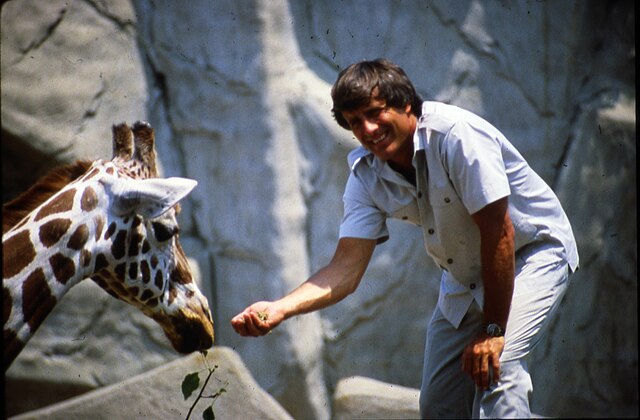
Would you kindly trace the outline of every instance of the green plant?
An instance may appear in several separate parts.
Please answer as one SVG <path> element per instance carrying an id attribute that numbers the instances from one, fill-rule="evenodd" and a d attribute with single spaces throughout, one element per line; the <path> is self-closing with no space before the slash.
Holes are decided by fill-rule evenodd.
<path id="1" fill-rule="evenodd" d="M 211 395 L 203 395 L 207 385 L 213 374 L 218 367 L 216 364 L 212 369 L 209 365 L 206 358 L 208 352 L 206 351 L 201 352 L 203 362 L 208 372 L 208 373 L 196 398 L 189 410 L 185 419 L 185 420 L 189 419 L 195 407 L 200 400 L 206 398 L 211 400 L 211 404 L 203 411 L 202 416 L 204 420 L 212 420 L 216 418 L 213 410 L 213 405 L 216 399 L 222 395 L 227 390 L 222 386 L 218 391 Z M 194 391 L 196 391 L 200 385 L 200 380 L 199 373 L 198 371 L 187 374 L 183 379 L 181 387 L 185 401 L 190 398 Z"/>

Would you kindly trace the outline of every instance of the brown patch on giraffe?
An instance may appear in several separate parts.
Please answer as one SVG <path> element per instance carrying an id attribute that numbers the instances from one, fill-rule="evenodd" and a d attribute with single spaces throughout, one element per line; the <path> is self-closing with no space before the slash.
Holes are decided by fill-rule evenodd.
<path id="1" fill-rule="evenodd" d="M 129 278 L 133 280 L 137 279 L 138 275 L 138 264 L 135 262 L 131 262 L 133 263 L 130 263 L 128 272 L 129 276 Z"/>
<path id="2" fill-rule="evenodd" d="M 109 266 L 107 258 L 101 253 L 100 253 L 96 256 L 94 268 L 94 273 L 97 273 Z"/>
<path id="3" fill-rule="evenodd" d="M 12 298 L 9 290 L 7 287 L 3 287 L 3 325 L 6 325 L 11 314 L 12 308 Z"/>
<path id="4" fill-rule="evenodd" d="M 55 305 L 57 300 L 52 294 L 49 286 L 46 281 L 43 269 L 39 268 L 29 275 L 23 284 L 22 289 L 22 309 L 25 320 L 33 332 L 39 326 Z"/>
<path id="5" fill-rule="evenodd" d="M 3 334 L 4 354 L 4 365 L 5 371 L 21 351 L 25 344 L 20 340 L 15 332 L 9 329 L 5 329 Z"/>
<path id="6" fill-rule="evenodd" d="M 91 211 L 97 207 L 98 203 L 98 198 L 96 193 L 94 189 L 88 186 L 83 193 L 81 200 L 81 209 L 86 212 Z"/>
<path id="7" fill-rule="evenodd" d="M 142 249 L 142 253 L 145 254 L 149 252 L 151 248 L 150 243 L 145 239 L 143 243 Z"/>
<path id="8" fill-rule="evenodd" d="M 104 228 L 105 219 L 101 216 L 99 215 L 94 218 L 95 226 L 95 240 L 98 241 L 102 233 L 102 229 Z"/>
<path id="9" fill-rule="evenodd" d="M 54 197 L 52 201 L 47 204 L 40 209 L 34 219 L 34 221 L 38 221 L 50 215 L 59 213 L 63 213 L 68 211 L 72 209 L 74 199 L 76 192 L 75 187 L 62 193 L 56 197 Z"/>
<path id="10" fill-rule="evenodd" d="M 15 225 L 14 229 L 17 230 L 21 228 L 26 225 L 29 220 L 29 219 L 25 217 L 24 219 Z"/>
<path id="11" fill-rule="evenodd" d="M 114 174 L 114 168 L 112 167 L 108 167 L 106 170 L 107 174 L 112 175 Z"/>
<path id="12" fill-rule="evenodd" d="M 2 251 L 3 257 L 3 278 L 9 278 L 19 273 L 25 268 L 34 260 L 36 253 L 34 246 L 30 239 L 30 233 L 25 230 L 14 235 L 8 239 L 3 241 Z"/>
<path id="13" fill-rule="evenodd" d="M 51 247 L 59 242 L 62 237 L 68 230 L 72 224 L 71 220 L 67 219 L 56 218 L 47 222 L 40 227 L 39 232 L 39 238 L 41 243 L 46 247 Z"/>
<path id="14" fill-rule="evenodd" d="M 76 250 L 81 250 L 86 243 L 89 237 L 89 231 L 88 227 L 84 224 L 82 224 L 76 229 L 67 243 L 67 247 Z"/>
<path id="15" fill-rule="evenodd" d="M 112 244 L 111 249 L 112 254 L 116 260 L 120 259 L 125 256 L 126 246 L 126 241 L 127 231 L 121 229 L 117 234 Z"/>
<path id="16" fill-rule="evenodd" d="M 59 167 L 55 169 L 40 179 L 31 187 L 25 192 L 2 206 L 2 216 L 3 234 L 12 228 L 17 229 L 17 223 L 24 224 L 23 219 L 29 214 L 64 187 L 84 174 L 92 165 L 92 161 L 78 161 L 72 164 Z"/>
<path id="17" fill-rule="evenodd" d="M 169 290 L 168 306 L 169 304 L 170 306 L 177 296 L 178 293 L 176 288 L 174 287 L 172 283 L 170 283 Z"/>
<path id="18" fill-rule="evenodd" d="M 65 284 L 73 277 L 76 271 L 75 265 L 74 261 L 60 253 L 58 253 L 49 258 L 49 262 L 53 271 L 55 277 L 58 282 Z"/>
<path id="19" fill-rule="evenodd" d="M 120 281 L 124 282 L 125 278 L 126 270 L 126 263 L 121 263 L 116 266 L 114 270 L 116 276 Z"/>
<path id="20" fill-rule="evenodd" d="M 153 296 L 153 292 L 150 290 L 148 289 L 143 292 L 142 291 L 142 296 L 140 296 L 140 300 L 143 302 L 145 302 L 152 298 Z"/>
<path id="21" fill-rule="evenodd" d="M 130 257 L 136 256 L 139 254 L 140 248 L 141 243 L 144 239 L 142 235 L 138 233 L 134 233 L 132 236 L 127 255 Z"/>
<path id="22" fill-rule="evenodd" d="M 151 265 L 152 269 L 155 269 L 157 266 L 159 262 L 159 261 L 156 255 L 153 255 L 151 258 Z M 144 250 L 144 247 L 143 248 Z"/>
<path id="23" fill-rule="evenodd" d="M 104 239 L 106 240 L 110 238 L 115 232 L 117 228 L 117 224 L 114 222 L 112 222 L 105 233 Z"/>
<path id="24" fill-rule="evenodd" d="M 150 269 L 148 264 L 147 261 L 143 260 L 140 264 L 140 269 L 142 276 L 142 280 L 144 284 L 145 284 L 149 283 L 150 279 Z"/>
<path id="25" fill-rule="evenodd" d="M 94 168 L 84 176 L 82 177 L 82 181 L 85 181 L 90 179 L 97 175 L 100 171 L 100 169 L 98 168 Z"/>
<path id="26" fill-rule="evenodd" d="M 81 253 L 80 261 L 80 265 L 84 267 L 88 267 L 91 262 L 92 253 L 84 248 Z"/>
<path id="27" fill-rule="evenodd" d="M 140 289 L 136 286 L 135 286 L 128 289 L 129 295 L 135 298 L 138 294 Z"/>
<path id="28" fill-rule="evenodd" d="M 146 302 L 146 306 L 152 308 L 158 305 L 159 301 L 158 302 L 158 298 L 153 298 Z"/>
<path id="29" fill-rule="evenodd" d="M 154 279 L 154 283 L 156 287 L 160 290 L 162 290 L 164 289 L 163 285 L 164 287 L 163 275 L 161 270 L 158 270 L 155 274 Z"/>

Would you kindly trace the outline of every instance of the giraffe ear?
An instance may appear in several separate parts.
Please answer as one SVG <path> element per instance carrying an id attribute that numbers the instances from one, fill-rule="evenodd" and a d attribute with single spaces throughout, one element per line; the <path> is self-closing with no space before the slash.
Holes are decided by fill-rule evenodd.
<path id="1" fill-rule="evenodd" d="M 193 190 L 198 182 L 192 179 L 176 177 L 169 178 L 133 179 L 118 179 L 109 184 L 113 199 L 112 209 L 118 215 L 123 215 L 133 213 L 139 214 L 146 218 L 155 218 L 160 216 L 172 207 Z"/>

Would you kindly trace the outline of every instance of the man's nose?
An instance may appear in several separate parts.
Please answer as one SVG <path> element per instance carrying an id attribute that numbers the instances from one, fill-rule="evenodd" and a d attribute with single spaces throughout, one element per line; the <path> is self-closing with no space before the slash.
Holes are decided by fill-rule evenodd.
<path id="1" fill-rule="evenodd" d="M 372 134 L 376 131 L 378 127 L 378 123 L 369 119 L 364 119 L 363 124 L 364 133 L 368 135 Z"/>

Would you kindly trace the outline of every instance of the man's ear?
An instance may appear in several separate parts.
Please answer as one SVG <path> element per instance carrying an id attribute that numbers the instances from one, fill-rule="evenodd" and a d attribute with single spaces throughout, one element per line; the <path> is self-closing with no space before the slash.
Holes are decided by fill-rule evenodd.
<path id="1" fill-rule="evenodd" d="M 155 178 L 139 180 L 133 179 L 117 179 L 105 185 L 112 195 L 112 211 L 119 216 L 136 212 L 146 218 L 154 218 L 158 217 L 167 211 L 193 190 L 197 184 L 196 180 L 177 177 L 170 178 Z"/>

